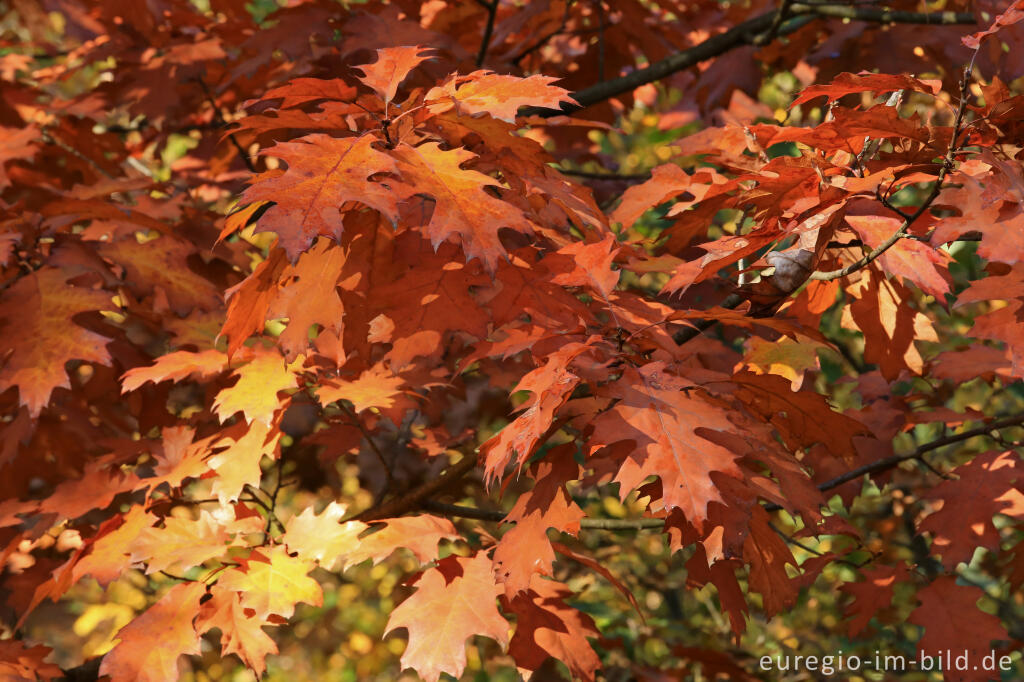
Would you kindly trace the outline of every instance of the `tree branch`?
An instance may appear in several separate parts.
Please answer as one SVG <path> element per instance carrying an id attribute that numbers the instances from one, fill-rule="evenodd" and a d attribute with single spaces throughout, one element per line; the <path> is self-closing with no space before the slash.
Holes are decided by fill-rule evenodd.
<path id="1" fill-rule="evenodd" d="M 628 182 L 642 182 L 651 178 L 651 173 L 627 173 L 605 172 L 594 172 L 581 170 L 558 168 L 559 172 L 566 175 L 587 179 L 594 180 L 623 181 Z"/>
<path id="2" fill-rule="evenodd" d="M 752 43 L 756 36 L 770 30 L 780 10 L 774 10 L 750 19 L 708 39 L 697 45 L 621 77 L 602 82 L 574 93 L 573 97 L 578 104 L 565 103 L 558 109 L 528 107 L 520 110 L 520 115 L 549 117 L 570 114 L 607 99 L 633 90 L 638 87 L 661 79 L 740 46 Z M 974 25 L 977 21 L 971 13 L 940 12 L 928 13 L 884 10 L 879 8 L 842 5 L 813 5 L 794 3 L 787 8 L 790 21 L 783 21 L 776 31 L 776 37 L 791 33 L 815 18 L 839 18 L 877 23 L 902 23 L 936 25 Z"/>
<path id="3" fill-rule="evenodd" d="M 343 410 L 350 420 L 350 423 L 358 429 L 371 450 L 375 455 L 381 464 L 385 471 L 388 491 L 394 487 L 394 477 L 392 469 L 384 454 L 373 439 L 371 434 L 356 414 L 345 405 L 343 400 L 338 400 L 336 404 Z"/>
<path id="4" fill-rule="evenodd" d="M 719 321 L 714 319 L 705 319 L 694 322 L 692 327 L 686 327 L 673 335 L 673 340 L 679 345 L 686 343 L 699 335 L 704 331 L 715 325 Z M 731 294 L 717 306 L 728 309 L 733 309 L 739 306 L 745 299 L 738 294 Z"/>
<path id="5" fill-rule="evenodd" d="M 766 32 L 755 37 L 752 41 L 754 45 L 761 46 L 766 45 L 775 39 L 784 21 L 789 17 L 790 9 L 794 0 L 780 0 L 780 5 L 774 16 L 772 23 Z"/>
<path id="6" fill-rule="evenodd" d="M 488 13 L 480 46 L 476 60 L 476 64 L 477 68 L 481 68 L 485 62 L 486 55 L 492 36 L 499 0 L 477 0 L 480 5 L 485 8 Z"/>
<path id="7" fill-rule="evenodd" d="M 916 459 L 920 460 L 928 452 L 948 445 L 964 441 L 977 436 L 988 435 L 992 432 L 1000 429 L 1024 424 L 1024 414 L 999 419 L 985 425 L 956 434 L 937 439 L 921 445 L 911 452 L 891 456 L 862 466 L 835 477 L 818 485 L 818 489 L 823 492 L 833 489 L 867 474 L 876 474 L 894 468 L 904 461 Z M 776 504 L 765 505 L 766 511 L 778 511 L 782 507 Z"/>
<path id="8" fill-rule="evenodd" d="M 993 432 L 1007 427 L 1024 425 L 1024 413 L 996 420 L 985 425 L 925 443 L 910 452 L 891 456 L 862 466 L 828 480 L 818 485 L 818 489 L 823 492 L 833 489 L 867 474 L 875 474 L 894 468 L 904 461 L 917 459 L 921 460 L 925 454 L 942 447 L 964 441 L 977 436 L 989 435 Z M 420 507 L 447 516 L 476 519 L 484 521 L 499 522 L 505 520 L 505 512 L 443 503 L 421 498 Z M 664 526 L 664 519 L 647 518 L 633 519 L 598 519 L 586 518 L 581 520 L 581 528 L 605 530 L 634 530 L 659 528 Z M 780 511 L 782 506 L 772 503 L 764 506 L 767 511 Z"/>
<path id="9" fill-rule="evenodd" d="M 425 500 L 461 478 L 475 467 L 477 463 L 477 458 L 475 454 L 466 455 L 458 462 L 451 466 L 440 476 L 425 483 L 386 503 L 370 508 L 356 516 L 356 520 L 367 521 L 397 517 L 413 509 L 420 508 Z"/>
<path id="10" fill-rule="evenodd" d="M 482 509 L 427 500 L 422 504 L 422 508 L 445 516 L 467 518 L 485 521 L 498 522 L 505 520 L 506 514 L 500 511 Z M 623 519 L 607 519 L 585 518 L 580 521 L 581 528 L 585 529 L 608 530 L 634 530 L 664 528 L 665 519 L 655 518 Z"/>

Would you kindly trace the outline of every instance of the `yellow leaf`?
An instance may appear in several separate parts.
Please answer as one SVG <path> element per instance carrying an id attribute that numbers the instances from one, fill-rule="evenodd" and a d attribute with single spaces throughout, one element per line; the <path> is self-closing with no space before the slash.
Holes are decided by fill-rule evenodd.
<path id="1" fill-rule="evenodd" d="M 266 556 L 257 552 L 253 554 L 242 569 L 231 569 L 225 572 L 217 583 L 223 588 L 239 592 L 243 607 L 254 609 L 257 618 L 264 620 L 271 614 L 287 618 L 291 618 L 296 603 L 301 601 L 318 606 L 322 604 L 323 596 L 319 584 L 307 575 L 315 566 L 311 559 L 290 556 L 283 545 L 278 545 L 265 552 Z"/>

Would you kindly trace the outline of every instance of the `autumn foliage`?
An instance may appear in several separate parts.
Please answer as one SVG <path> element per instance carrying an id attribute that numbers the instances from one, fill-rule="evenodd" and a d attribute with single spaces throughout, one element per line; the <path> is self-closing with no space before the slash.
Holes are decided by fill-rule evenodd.
<path id="1" fill-rule="evenodd" d="M 437 0 L 431 3 L 237 0 L 7 0 L 0 28 L 0 539 L 4 562 L 0 678 L 167 682 L 178 679 L 395 679 L 402 675 L 483 679 L 816 679 L 800 669 L 765 671 L 761 656 L 965 652 L 1006 658 L 1011 668 L 945 672 L 945 679 L 1024 678 L 1024 460 L 1024 32 L 1024 2 L 866 3 Z"/>

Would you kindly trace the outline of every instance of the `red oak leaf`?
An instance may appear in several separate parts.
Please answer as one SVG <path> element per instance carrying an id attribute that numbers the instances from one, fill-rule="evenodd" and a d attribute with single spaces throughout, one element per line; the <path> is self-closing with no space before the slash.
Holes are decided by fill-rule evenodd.
<path id="1" fill-rule="evenodd" d="M 409 72 L 421 63 L 433 58 L 429 53 L 432 49 L 416 46 L 408 47 L 393 47 L 377 50 L 378 59 L 374 63 L 355 67 L 364 73 L 360 80 L 375 91 L 387 103 L 393 99 L 401 82 L 408 76 Z"/>
<path id="2" fill-rule="evenodd" d="M 71 360 L 110 364 L 110 356 L 106 348 L 109 339 L 76 324 L 72 318 L 81 313 L 115 308 L 109 293 L 66 285 L 67 275 L 57 268 L 47 267 L 20 278 L 0 295 L 0 310 L 3 317 L 0 328 L 3 339 L 0 351 L 4 358 L 0 374 L 0 392 L 12 387 L 18 387 L 20 401 L 35 418 L 48 403 L 54 388 L 71 388 L 64 365 Z"/>
<path id="3" fill-rule="evenodd" d="M 466 665 L 465 642 L 470 636 L 481 635 L 495 639 L 504 649 L 509 641 L 509 624 L 498 611 L 496 601 L 502 590 L 494 581 L 491 559 L 481 551 L 471 557 L 449 556 L 425 571 L 416 583 L 416 592 L 399 605 L 391 614 L 385 634 L 397 628 L 407 628 L 409 641 L 401 660 L 402 668 L 413 668 L 427 682 L 438 682 L 442 672 L 460 677 Z"/>
<path id="4" fill-rule="evenodd" d="M 204 594 L 204 585 L 199 581 L 180 583 L 171 588 L 159 601 L 117 633 L 118 644 L 104 656 L 99 669 L 99 675 L 109 675 L 112 682 L 173 682 L 179 678 L 177 662 L 180 655 L 196 655 L 200 653 L 200 638 L 193 624 L 200 608 L 199 598 Z"/>
<path id="5" fill-rule="evenodd" d="M 478 157 L 465 149 L 443 150 L 437 143 L 427 142 L 415 148 L 402 142 L 394 151 L 397 158 L 402 179 L 414 192 L 428 195 L 435 205 L 425 231 L 435 249 L 448 238 L 458 236 L 467 259 L 480 258 L 487 268 L 493 272 L 499 257 L 505 255 L 505 250 L 498 237 L 499 229 L 504 228 L 531 235 L 535 228 L 519 208 L 496 197 L 488 188 L 502 187 L 496 180 L 475 170 L 463 169 L 461 165 Z"/>
<path id="6" fill-rule="evenodd" d="M 399 196 L 387 186 L 369 178 L 382 173 L 395 173 L 397 164 L 391 156 L 376 150 L 373 145 L 377 138 L 371 135 L 338 138 L 323 134 L 312 134 L 294 141 L 279 143 L 261 153 L 282 159 L 289 166 L 285 171 L 275 170 L 260 175 L 242 195 L 243 202 L 268 201 L 276 202 L 257 221 L 257 230 L 276 232 L 283 248 L 293 263 L 318 235 L 339 239 L 343 229 L 341 207 L 345 202 L 356 201 L 375 209 L 393 220 L 397 217 Z"/>

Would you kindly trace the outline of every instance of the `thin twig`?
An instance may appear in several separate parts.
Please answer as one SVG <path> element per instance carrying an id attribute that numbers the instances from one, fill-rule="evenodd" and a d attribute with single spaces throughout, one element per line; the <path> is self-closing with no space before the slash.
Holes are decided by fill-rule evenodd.
<path id="1" fill-rule="evenodd" d="M 651 178 L 651 172 L 641 173 L 595 172 L 580 170 L 559 168 L 558 170 L 563 174 L 587 179 L 598 180 L 637 182 L 642 182 Z"/>
<path id="2" fill-rule="evenodd" d="M 861 152 L 854 157 L 855 166 L 855 174 L 861 177 L 865 177 L 865 163 L 874 157 L 877 152 L 881 142 L 881 138 L 873 138 L 870 136 L 865 136 L 862 147 Z M 884 106 L 892 107 L 898 111 L 906 91 L 901 89 L 892 93 Z M 893 210 L 900 214 L 905 220 L 908 215 L 893 207 Z M 883 201 L 888 208 L 890 206 Z M 879 192 L 876 187 L 876 194 Z"/>
<path id="3" fill-rule="evenodd" d="M 211 105 L 214 113 L 215 121 L 221 125 L 226 126 L 227 123 L 222 114 L 211 91 L 201 76 L 196 76 L 196 80 L 202 89 L 206 98 Z M 253 173 L 257 173 L 257 169 L 249 157 L 246 151 L 237 139 L 233 133 L 229 133 L 228 137 L 233 145 L 235 147 L 248 170 Z"/>
<path id="4" fill-rule="evenodd" d="M 820 557 L 827 557 L 825 553 L 798 540 L 785 532 L 773 523 L 769 523 L 770 528 L 776 532 L 785 542 L 801 549 L 813 555 Z M 838 563 L 844 564 L 856 568 L 861 568 L 874 560 L 872 557 L 860 563 L 854 562 L 844 558 L 834 556 L 833 560 Z"/>
<path id="5" fill-rule="evenodd" d="M 789 16 L 790 9 L 793 3 L 792 0 L 781 0 L 779 8 L 775 15 L 771 25 L 766 32 L 756 36 L 752 41 L 755 46 L 763 46 L 773 41 L 776 37 L 783 23 Z"/>
<path id="6" fill-rule="evenodd" d="M 245 484 L 244 489 L 248 492 L 250 497 L 246 499 L 255 503 L 263 509 L 267 517 L 267 525 L 264 531 L 265 540 L 270 537 L 270 529 L 275 524 L 283 533 L 284 529 L 284 525 L 276 515 L 274 501 L 268 502 L 263 500 L 257 493 L 258 491 L 270 497 L 270 493 L 249 484 Z"/>
<path id="7" fill-rule="evenodd" d="M 490 2 L 483 0 L 478 0 L 478 3 L 486 9 L 488 14 L 481 43 L 476 60 L 476 64 L 477 68 L 481 68 L 485 62 L 486 55 L 492 36 L 499 0 L 490 0 Z"/>
<path id="8" fill-rule="evenodd" d="M 385 471 L 388 488 L 390 491 L 394 485 L 394 476 L 391 466 L 365 426 L 355 413 L 353 413 L 342 401 L 335 403 L 344 411 L 349 418 L 352 425 L 358 429 L 368 444 L 371 450 L 378 458 Z"/>
<path id="9" fill-rule="evenodd" d="M 1024 424 L 1024 414 L 998 419 L 988 424 L 953 435 L 940 438 L 922 445 L 910 452 L 891 456 L 862 466 L 835 477 L 818 485 L 818 489 L 823 492 L 836 488 L 850 481 L 855 480 L 866 474 L 876 474 L 894 468 L 904 461 L 913 460 L 921 460 L 924 454 L 944 446 L 964 441 L 977 436 L 983 436 L 1000 429 Z M 777 511 L 782 508 L 775 503 L 764 506 L 769 511 Z"/>
<path id="10" fill-rule="evenodd" d="M 825 272 L 817 271 L 810 275 L 810 280 L 828 281 L 845 277 L 863 268 L 875 260 L 907 235 L 907 229 L 929 209 L 938 196 L 948 175 L 954 169 L 954 157 L 961 147 L 960 140 L 971 76 L 978 51 L 976 49 L 972 60 L 965 69 L 960 84 L 960 100 L 956 113 L 950 142 L 933 186 L 928 195 L 914 213 L 906 217 L 898 230 L 869 253 L 857 261 L 839 269 Z"/>

